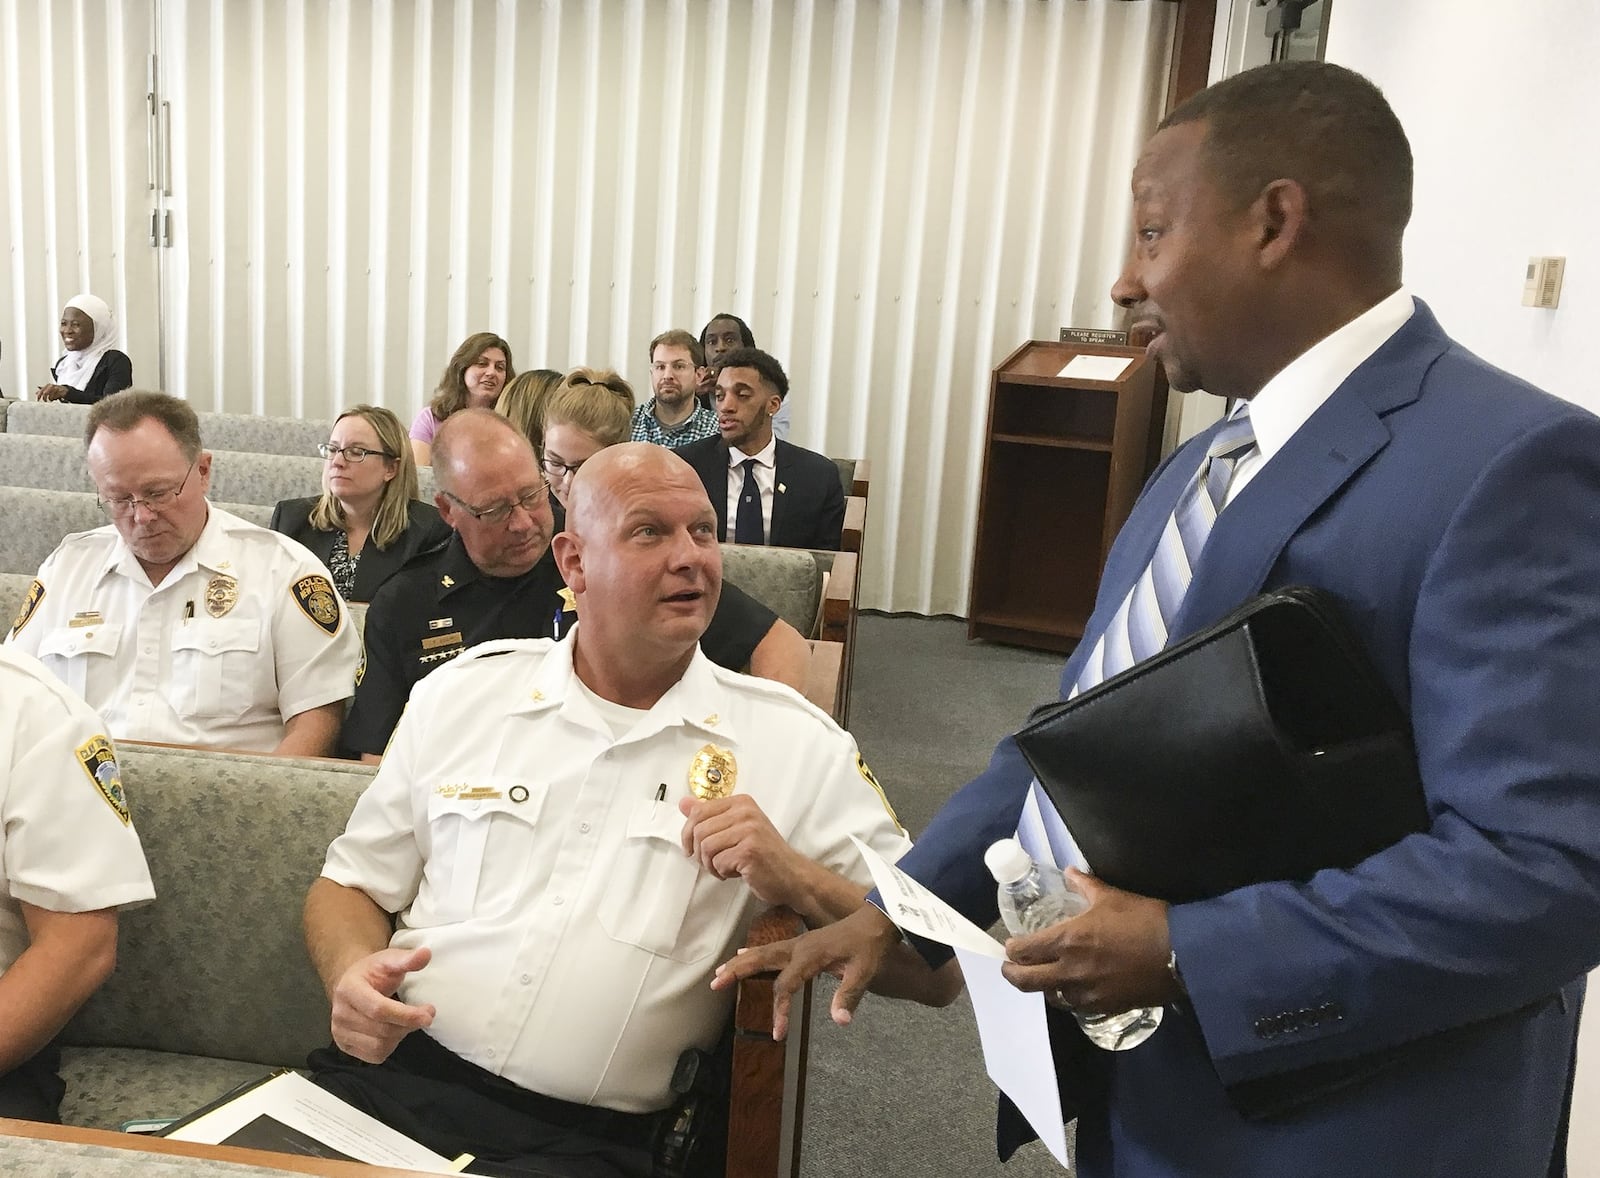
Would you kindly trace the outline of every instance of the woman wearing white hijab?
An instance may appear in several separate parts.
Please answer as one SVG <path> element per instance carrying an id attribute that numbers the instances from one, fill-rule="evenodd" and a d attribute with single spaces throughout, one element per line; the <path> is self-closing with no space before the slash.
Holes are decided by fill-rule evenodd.
<path id="1" fill-rule="evenodd" d="M 81 294 L 68 301 L 61 315 L 59 330 L 65 352 L 51 369 L 53 383 L 45 384 L 37 392 L 37 400 L 91 404 L 110 394 L 132 387 L 131 358 L 114 346 L 117 342 L 115 321 L 108 304 L 91 294 Z"/>

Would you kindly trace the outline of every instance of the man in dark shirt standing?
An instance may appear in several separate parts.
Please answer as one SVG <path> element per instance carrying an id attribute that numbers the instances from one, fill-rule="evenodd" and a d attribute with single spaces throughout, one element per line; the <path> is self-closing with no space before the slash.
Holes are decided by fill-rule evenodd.
<path id="1" fill-rule="evenodd" d="M 440 515 L 454 531 L 448 543 L 419 555 L 380 588 L 369 607 L 355 697 L 342 729 L 341 746 L 347 754 L 377 763 L 417 681 L 470 646 L 495 639 L 561 637 L 576 618 L 550 550 L 551 537 L 562 526 L 529 442 L 508 420 L 489 410 L 467 409 L 455 414 L 439 428 L 432 450 Z M 804 639 L 763 605 L 727 585 L 701 645 L 708 658 L 723 666 L 803 687 L 804 667 L 795 668 L 792 654 Z"/>

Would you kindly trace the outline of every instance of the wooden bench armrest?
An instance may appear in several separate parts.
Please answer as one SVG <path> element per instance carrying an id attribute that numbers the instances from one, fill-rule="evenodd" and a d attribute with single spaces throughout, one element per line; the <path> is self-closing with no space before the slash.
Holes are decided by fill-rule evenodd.
<path id="1" fill-rule="evenodd" d="M 829 712 L 842 727 L 848 727 L 851 684 L 853 680 L 853 668 L 860 582 L 860 557 L 856 552 L 842 551 L 834 556 L 832 568 L 828 576 L 819 619 L 820 637 L 828 641 L 841 643 L 843 650 L 837 706 Z"/>
<path id="2" fill-rule="evenodd" d="M 853 495 L 846 498 L 844 520 L 841 538 L 841 550 L 859 554 L 862 549 L 862 539 L 866 523 L 866 499 Z"/>
<path id="3" fill-rule="evenodd" d="M 851 491 L 851 495 L 866 500 L 869 495 L 869 489 L 871 469 L 870 459 L 860 458 L 855 460 Z"/>
<path id="4" fill-rule="evenodd" d="M 827 576 L 819 614 L 818 637 L 827 641 L 845 643 L 849 638 L 851 618 L 856 609 L 855 596 L 858 584 L 858 557 L 853 552 L 841 552 L 834 555 L 832 567 Z"/>
<path id="5" fill-rule="evenodd" d="M 762 974 L 740 982 L 736 993 L 726 1167 L 727 1178 L 797 1178 L 799 1171 L 806 1055 L 808 1046 L 812 985 L 808 983 L 791 1008 L 789 1036 L 781 1043 L 772 1040 L 773 974 Z M 752 926 L 747 943 L 751 948 L 798 936 L 806 929 L 796 913 L 781 907 L 761 912 Z"/>
<path id="6" fill-rule="evenodd" d="M 844 682 L 844 646 L 839 642 L 813 640 L 808 643 L 811 653 L 804 693 L 805 698 L 826 713 L 842 726 L 840 703 Z"/>

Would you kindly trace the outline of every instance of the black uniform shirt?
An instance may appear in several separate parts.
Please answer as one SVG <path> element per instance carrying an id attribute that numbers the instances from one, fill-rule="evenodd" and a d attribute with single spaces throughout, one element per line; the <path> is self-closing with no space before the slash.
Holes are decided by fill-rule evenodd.
<path id="1" fill-rule="evenodd" d="M 471 645 L 497 639 L 562 637 L 575 619 L 559 595 L 565 585 L 548 550 L 528 573 L 512 578 L 488 577 L 472 563 L 457 533 L 445 544 L 418 555 L 380 587 L 369 606 L 364 631 L 364 650 L 354 697 L 342 730 L 341 745 L 346 755 L 382 754 L 417 681 Z M 749 665 L 754 650 L 778 618 L 773 611 L 725 581 L 715 614 L 700 642 L 705 655 L 718 665 L 741 671 Z"/>

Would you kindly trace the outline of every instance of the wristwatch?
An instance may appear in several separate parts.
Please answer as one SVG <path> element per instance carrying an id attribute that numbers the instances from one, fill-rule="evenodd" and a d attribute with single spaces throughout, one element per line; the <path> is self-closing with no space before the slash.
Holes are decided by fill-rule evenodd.
<path id="1" fill-rule="evenodd" d="M 1183 996 L 1187 998 L 1188 992 L 1178 962 L 1175 949 L 1169 951 L 1169 956 L 1167 964 L 1167 970 L 1172 980 L 1176 985 Z"/>

